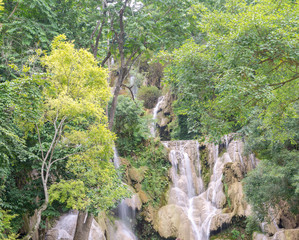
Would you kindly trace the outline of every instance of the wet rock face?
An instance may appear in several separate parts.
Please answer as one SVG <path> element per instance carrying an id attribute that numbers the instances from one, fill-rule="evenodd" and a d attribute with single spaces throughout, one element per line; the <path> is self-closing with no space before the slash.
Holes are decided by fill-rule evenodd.
<path id="1" fill-rule="evenodd" d="M 271 240 L 299 240 L 299 230 L 298 228 L 296 229 L 288 229 L 280 231 L 275 234 Z"/>
<path id="2" fill-rule="evenodd" d="M 157 109 L 158 114 L 157 115 L 157 126 L 159 133 L 161 139 L 165 141 L 166 140 L 170 140 L 170 130 L 168 127 L 168 126 L 173 120 L 173 114 L 172 103 L 175 99 L 174 95 L 173 95 L 169 92 L 164 96 L 163 100 L 159 106 L 159 109 Z"/>
<path id="3" fill-rule="evenodd" d="M 179 235 L 181 239 L 191 239 L 190 236 L 190 230 L 189 232 L 184 229 L 190 229 L 190 225 L 188 217 L 187 217 L 183 208 L 175 204 L 171 204 L 163 207 L 159 210 L 156 223 L 155 222 L 155 226 L 161 236 L 166 238 L 173 237 L 179 237 Z"/>
<path id="4" fill-rule="evenodd" d="M 208 240 L 210 232 L 218 232 L 224 227 L 230 225 L 234 217 L 241 217 L 248 216 L 251 211 L 249 206 L 244 199 L 243 187 L 241 181 L 245 175 L 246 169 L 252 168 L 252 163 L 247 163 L 250 159 L 243 156 L 243 142 L 234 140 L 230 137 L 222 148 L 222 152 L 219 154 L 219 147 L 212 144 L 206 144 L 204 148 L 206 152 L 207 160 L 212 172 L 208 186 L 205 188 L 202 180 L 201 173 L 199 145 L 196 141 L 176 141 L 162 142 L 169 151 L 169 159 L 172 164 L 169 175 L 172 181 L 172 185 L 168 192 L 168 203 L 165 207 L 160 208 L 155 218 L 155 229 L 164 237 L 176 237 L 182 240 Z M 229 198 L 229 205 L 227 198 Z M 226 186 L 222 183 L 225 182 Z"/>

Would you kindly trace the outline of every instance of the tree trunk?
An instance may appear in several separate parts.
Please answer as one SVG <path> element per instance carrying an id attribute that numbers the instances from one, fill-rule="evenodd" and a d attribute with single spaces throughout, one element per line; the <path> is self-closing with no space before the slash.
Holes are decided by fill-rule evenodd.
<path id="1" fill-rule="evenodd" d="M 118 79 L 118 80 L 115 87 L 113 98 L 111 106 L 109 113 L 109 129 L 112 130 L 114 119 L 117 104 L 117 100 L 120 90 L 121 86 L 127 73 L 127 68 L 122 68 L 120 69 L 120 73 Z"/>
<path id="2" fill-rule="evenodd" d="M 74 240 L 88 240 L 91 227 L 93 219 L 93 218 L 92 214 L 85 213 L 80 211 L 78 215 L 76 229 L 75 233 Z M 88 214 L 87 216 L 85 215 Z"/>
<path id="3" fill-rule="evenodd" d="M 43 211 L 46 210 L 48 204 L 46 201 L 38 210 L 36 214 L 36 222 L 33 226 L 32 228 L 28 233 L 23 239 L 24 240 L 28 240 L 32 239 L 32 237 L 37 230 L 38 230 L 41 220 L 41 216 Z"/>

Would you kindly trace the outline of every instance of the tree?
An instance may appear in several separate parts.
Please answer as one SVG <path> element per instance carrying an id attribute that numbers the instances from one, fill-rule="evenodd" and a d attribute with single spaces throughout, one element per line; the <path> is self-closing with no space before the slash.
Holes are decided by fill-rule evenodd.
<path id="1" fill-rule="evenodd" d="M 271 132 L 264 128 L 260 128 L 261 122 L 258 118 L 250 124 L 245 130 L 247 138 L 246 151 L 249 153 L 255 153 L 256 157 L 261 160 L 258 166 L 252 171 L 248 175 L 244 180 L 244 189 L 246 194 L 246 198 L 253 208 L 254 213 L 263 221 L 266 219 L 271 221 L 275 221 L 274 216 L 282 210 L 286 211 L 287 209 L 295 215 L 299 212 L 298 204 L 299 198 L 299 187 L 298 180 L 299 176 L 298 171 L 299 166 L 298 151 L 298 143 L 299 137 L 298 132 L 298 119 L 287 118 L 285 122 L 289 132 L 295 132 L 295 136 L 291 135 L 293 139 L 288 139 L 283 143 L 279 141 L 273 141 L 274 137 Z M 269 214 L 269 210 L 272 210 L 271 214 Z"/>
<path id="2" fill-rule="evenodd" d="M 67 201 L 69 207 L 80 210 L 97 209 L 102 205 L 101 210 L 110 207 L 112 203 L 104 202 L 105 198 L 100 198 L 101 191 L 105 191 L 105 197 L 113 196 L 116 200 L 125 195 L 125 189 L 120 183 L 113 167 L 110 163 L 106 162 L 113 153 L 112 148 L 115 137 L 106 127 L 107 121 L 104 110 L 110 95 L 107 80 L 107 71 L 99 66 L 90 53 L 83 49 L 76 50 L 73 43 L 67 41 L 65 35 L 60 35 L 53 40 L 50 54 L 41 58 L 41 62 L 47 70 L 47 75 L 41 75 L 44 80 L 42 112 L 39 119 L 35 124 L 36 132 L 38 136 L 40 161 L 40 175 L 42 180 L 44 195 L 44 202 L 37 212 L 37 221 L 32 229 L 24 239 L 29 239 L 39 226 L 42 212 L 46 209 L 50 201 L 48 188 L 50 183 L 51 171 L 55 163 L 68 159 L 68 165 L 76 178 L 66 181 L 62 181 L 50 189 L 53 194 L 52 201 L 58 196 L 61 202 Z M 50 144 L 41 133 L 47 129 L 51 139 Z"/>
<path id="3" fill-rule="evenodd" d="M 194 8 L 195 15 L 198 19 L 198 27 L 202 34 L 202 45 L 192 40 L 186 44 L 172 54 L 173 60 L 167 71 L 167 81 L 178 94 L 182 112 L 192 119 L 196 128 L 191 130 L 198 130 L 216 137 L 238 130 L 256 116 L 256 108 L 261 109 L 259 116 L 263 120 L 263 124 L 276 133 L 277 139 L 283 139 L 284 119 L 288 117 L 296 117 L 295 104 L 298 100 L 297 94 L 298 90 L 298 56 L 296 50 L 298 44 L 296 38 L 297 34 L 296 27 L 298 23 L 296 16 L 298 9 L 298 5 L 291 1 L 276 2 L 271 0 L 265 0 L 249 4 L 241 1 L 228 1 L 223 9 L 211 11 L 201 4 Z"/>
<path id="4" fill-rule="evenodd" d="M 142 107 L 142 103 L 138 100 L 134 102 L 130 97 L 121 95 L 119 98 L 119 102 L 117 106 L 115 115 L 116 117 L 113 126 L 112 130 L 116 133 L 118 137 L 116 143 L 118 151 L 121 156 L 128 156 L 137 150 L 139 146 L 144 144 L 145 140 L 149 138 L 150 135 L 148 127 L 149 125 L 149 120 L 144 116 L 145 112 Z"/>
<path id="5" fill-rule="evenodd" d="M 109 113 L 109 128 L 112 129 L 118 97 L 121 87 L 125 87 L 123 84 L 136 60 L 144 53 L 148 50 L 156 50 L 160 49 L 178 47 L 182 41 L 184 41 L 186 36 L 190 36 L 192 29 L 192 25 L 187 13 L 192 4 L 192 0 L 178 2 L 173 0 L 163 1 L 139 1 L 137 2 L 129 0 L 122 1 L 118 0 L 104 1 L 102 5 L 98 7 L 101 13 L 101 17 L 98 21 L 96 26 L 91 36 L 91 49 L 96 58 L 100 47 L 104 48 L 106 52 L 106 56 L 101 63 L 102 67 L 113 54 L 118 61 L 118 77 L 116 81 L 112 103 Z"/>
<path id="6" fill-rule="evenodd" d="M 0 43 L 1 47 L 0 74 L 3 78 L 2 81 L 16 78 L 15 74 L 9 66 L 12 63 L 20 67 L 26 63 L 29 57 L 33 55 L 36 49 L 50 50 L 51 40 L 59 34 L 65 34 L 69 39 L 74 40 L 77 47 L 85 47 L 89 46 L 89 37 L 94 27 L 94 23 L 93 19 L 99 14 L 96 8 L 97 1 L 85 0 L 80 1 L 56 0 L 49 1 L 45 0 L 19 1 L 21 0 L 7 0 L 5 3 L 5 9 L 0 17 L 0 24 L 1 38 Z"/>

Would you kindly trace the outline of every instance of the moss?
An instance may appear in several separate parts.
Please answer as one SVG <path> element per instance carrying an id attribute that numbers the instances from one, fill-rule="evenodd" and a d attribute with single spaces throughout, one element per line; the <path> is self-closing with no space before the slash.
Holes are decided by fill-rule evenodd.
<path id="1" fill-rule="evenodd" d="M 208 160 L 208 153 L 207 149 L 202 149 L 200 153 L 200 159 L 201 169 L 202 177 L 205 187 L 206 188 L 207 188 L 210 181 L 211 176 L 211 172 L 210 167 Z"/>
<path id="2" fill-rule="evenodd" d="M 225 179 L 224 177 L 222 178 L 224 191 L 226 198 L 226 205 L 224 207 L 232 208 L 231 207 L 231 201 L 228 195 L 228 184 L 224 181 Z"/>
<path id="3" fill-rule="evenodd" d="M 141 147 L 135 152 L 135 156 L 128 158 L 132 166 L 129 172 L 131 177 L 134 175 L 133 180 L 139 182 L 143 191 L 145 192 L 148 198 L 150 203 L 155 207 L 162 206 L 165 202 L 165 193 L 169 185 L 170 180 L 168 176 L 168 169 L 172 166 L 168 160 L 168 153 L 164 146 L 162 145 L 160 141 L 156 141 L 150 139 Z"/>
<path id="4" fill-rule="evenodd" d="M 232 223 L 228 228 L 224 230 L 219 233 L 215 234 L 210 237 L 210 240 L 214 240 L 218 239 L 229 240 L 227 239 L 234 240 L 249 240 L 251 239 L 251 235 L 247 233 L 245 229 L 246 227 L 246 218 L 244 217 L 240 218 L 236 217 L 234 219 L 233 217 Z"/>

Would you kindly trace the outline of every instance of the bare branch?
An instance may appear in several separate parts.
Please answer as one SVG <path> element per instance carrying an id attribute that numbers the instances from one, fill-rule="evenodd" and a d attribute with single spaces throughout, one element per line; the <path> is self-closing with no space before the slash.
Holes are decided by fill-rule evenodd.
<path id="1" fill-rule="evenodd" d="M 103 27 L 105 23 L 105 17 L 102 21 L 100 29 L 96 38 L 95 46 L 94 46 L 93 50 L 93 54 L 95 58 L 96 58 L 98 50 L 99 41 L 102 34 Z"/>
<path id="2" fill-rule="evenodd" d="M 130 92 L 133 100 L 135 103 L 136 104 L 134 95 L 132 90 L 133 86 L 130 87 L 124 84 L 122 84 L 122 86 L 128 89 L 129 89 Z"/>
<path id="3" fill-rule="evenodd" d="M 8 17 L 7 19 L 10 19 L 12 17 L 16 10 L 19 4 L 19 2 L 18 2 L 11 13 Z"/>
<path id="4" fill-rule="evenodd" d="M 59 161 L 61 161 L 67 158 L 76 154 L 79 154 L 77 153 L 71 153 L 73 154 L 66 155 L 66 156 L 55 160 L 51 162 L 50 166 L 51 166 L 55 163 Z"/>
<path id="5" fill-rule="evenodd" d="M 109 50 L 104 60 L 102 61 L 101 66 L 101 67 L 105 67 L 104 66 L 107 61 L 111 56 L 112 55 L 110 50 Z M 110 49 L 110 48 L 109 47 L 109 49 Z"/>
<path id="6" fill-rule="evenodd" d="M 41 151 L 42 157 L 43 161 L 44 159 L 44 153 L 41 140 L 40 133 L 37 123 L 36 125 L 38 136 L 39 146 Z"/>
<path id="7" fill-rule="evenodd" d="M 293 81 L 294 80 L 299 79 L 297 78 L 299 77 L 297 73 L 294 77 L 286 81 L 278 83 L 273 84 L 269 84 L 269 86 L 274 86 L 281 85 L 282 86 L 289 82 Z"/>

